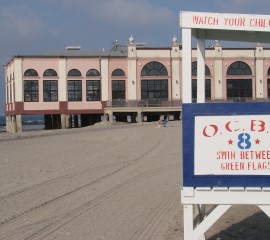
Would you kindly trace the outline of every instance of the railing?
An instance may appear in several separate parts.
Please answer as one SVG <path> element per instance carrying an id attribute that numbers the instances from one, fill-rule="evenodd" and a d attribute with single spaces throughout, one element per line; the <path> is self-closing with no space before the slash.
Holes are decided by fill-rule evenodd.
<path id="1" fill-rule="evenodd" d="M 270 97 L 269 99 L 267 98 L 257 98 L 241 97 L 231 97 L 229 98 L 220 98 L 210 99 L 206 99 L 205 103 L 206 102 L 268 102 L 270 101 Z"/>
<path id="2" fill-rule="evenodd" d="M 149 99 L 145 100 L 113 100 L 107 101 L 107 108 L 117 108 L 121 107 L 130 108 L 135 107 L 133 108 L 148 107 L 181 107 L 182 103 L 182 101 L 180 100 L 176 100 L 158 99 Z"/>
<path id="3" fill-rule="evenodd" d="M 106 106 L 108 108 L 117 108 L 121 107 L 126 108 L 130 108 L 135 107 L 133 108 L 148 107 L 158 107 L 156 108 L 165 107 L 181 107 L 182 105 L 182 100 L 177 100 L 157 99 L 137 100 L 124 100 L 121 99 L 117 100 L 113 100 L 107 101 Z M 269 102 L 270 98 L 247 98 L 238 97 L 234 98 L 225 98 L 205 99 L 206 104 L 207 103 L 213 103 L 240 102 Z M 198 102 L 197 101 L 196 99 L 192 99 L 193 104 L 194 103 Z"/>

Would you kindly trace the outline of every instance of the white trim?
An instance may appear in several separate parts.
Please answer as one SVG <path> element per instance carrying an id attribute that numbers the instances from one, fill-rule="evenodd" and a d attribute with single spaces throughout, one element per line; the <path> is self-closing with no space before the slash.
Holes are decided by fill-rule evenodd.
<path id="1" fill-rule="evenodd" d="M 192 51 L 191 50 L 191 29 L 182 28 L 182 33 L 182 99 L 183 103 L 191 103 L 192 101 L 192 89 L 191 70 L 191 59 L 192 59 L 191 55 Z"/>

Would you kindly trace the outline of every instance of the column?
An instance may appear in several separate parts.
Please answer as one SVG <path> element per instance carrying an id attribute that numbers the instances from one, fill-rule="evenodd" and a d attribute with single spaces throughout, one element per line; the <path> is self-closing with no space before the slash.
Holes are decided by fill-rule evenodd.
<path id="1" fill-rule="evenodd" d="M 114 122 L 113 116 L 113 112 L 110 112 L 109 115 L 109 122 L 112 123 Z"/>
<path id="2" fill-rule="evenodd" d="M 182 97 L 183 103 L 191 103 L 192 101 L 192 92 L 191 69 L 191 56 L 192 51 L 191 44 L 191 29 L 182 28 L 182 33 L 182 87 Z"/>
<path id="3" fill-rule="evenodd" d="M 142 112 L 141 111 L 137 111 L 137 123 L 142 123 Z"/>
<path id="4" fill-rule="evenodd" d="M 72 126 L 72 119 L 70 114 L 66 114 L 65 116 L 66 124 L 66 128 L 71 128 Z"/>
<path id="5" fill-rule="evenodd" d="M 214 45 L 215 50 L 214 73 L 214 78 L 211 80 L 214 80 L 214 95 L 212 95 L 215 99 L 220 100 L 226 97 L 224 96 L 223 95 L 223 85 L 226 90 L 226 82 L 225 75 L 223 78 L 223 54 L 222 47 L 217 39 L 216 42 L 215 47 Z M 213 87 L 213 82 L 212 85 Z"/>
<path id="6" fill-rule="evenodd" d="M 11 132 L 13 133 L 17 133 L 16 117 L 17 116 L 11 116 L 11 121 L 12 125 L 11 129 L 12 128 Z"/>
<path id="7" fill-rule="evenodd" d="M 200 103 L 204 103 L 205 101 L 205 30 L 198 30 L 198 34 L 197 51 L 197 102 Z"/>
<path id="8" fill-rule="evenodd" d="M 267 86 L 267 81 L 266 83 L 264 82 L 268 80 L 266 79 L 264 79 L 264 63 L 263 65 L 264 59 L 263 48 L 261 44 L 258 43 L 256 46 L 255 59 L 255 68 L 256 74 L 253 75 L 257 76 L 255 78 L 255 82 L 252 87 L 254 88 L 255 86 L 255 98 L 263 98 L 264 96 L 264 94 L 263 93 L 267 91 L 264 91 L 264 86 Z M 266 97 L 267 99 L 267 94 Z"/>
<path id="9" fill-rule="evenodd" d="M 64 129 L 66 128 L 66 114 L 61 114 L 61 128 Z"/>
<path id="10" fill-rule="evenodd" d="M 10 116 L 6 116 L 6 131 L 7 133 L 11 133 L 12 132 L 11 129 L 11 117 Z"/>
<path id="11" fill-rule="evenodd" d="M 102 59 L 101 62 L 101 82 L 102 80 L 101 87 L 101 91 L 102 101 L 108 101 L 109 99 L 109 68 L 109 64 L 108 59 Z"/>
<path id="12" fill-rule="evenodd" d="M 17 131 L 18 133 L 22 132 L 22 116 L 20 115 L 16 115 L 15 120 L 16 118 L 16 125 Z"/>

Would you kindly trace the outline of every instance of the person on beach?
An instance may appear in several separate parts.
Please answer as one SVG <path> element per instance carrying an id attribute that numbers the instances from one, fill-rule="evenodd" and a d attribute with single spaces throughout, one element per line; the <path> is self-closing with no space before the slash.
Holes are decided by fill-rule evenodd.
<path id="1" fill-rule="evenodd" d="M 163 120 L 160 118 L 156 123 L 158 128 L 159 127 L 165 127 L 168 122 L 168 117 L 164 117 L 166 118 Z"/>

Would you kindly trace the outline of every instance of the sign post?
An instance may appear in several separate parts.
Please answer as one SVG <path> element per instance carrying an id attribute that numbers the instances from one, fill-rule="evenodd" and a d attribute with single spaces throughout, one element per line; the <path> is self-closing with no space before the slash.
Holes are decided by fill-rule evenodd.
<path id="1" fill-rule="evenodd" d="M 183 102 L 183 187 L 181 191 L 181 201 L 184 206 L 184 240 L 191 240 L 205 239 L 205 232 L 234 204 L 251 204 L 256 205 L 270 217 L 270 147 L 268 141 L 270 134 L 270 103 L 266 102 L 234 103 L 205 103 L 205 78 L 205 39 L 254 42 L 270 42 L 270 15 L 251 15 L 191 12 L 180 12 L 180 25 L 182 29 L 182 44 L 183 58 L 182 62 L 183 76 L 183 92 L 182 96 Z M 191 61 L 192 57 L 191 50 L 191 40 L 192 36 L 197 39 L 197 62 L 198 72 L 197 103 L 191 103 Z M 205 212 L 204 204 L 211 204 L 216 205 L 209 214 Z M 194 205 L 198 205 L 199 217 L 194 217 Z"/>

